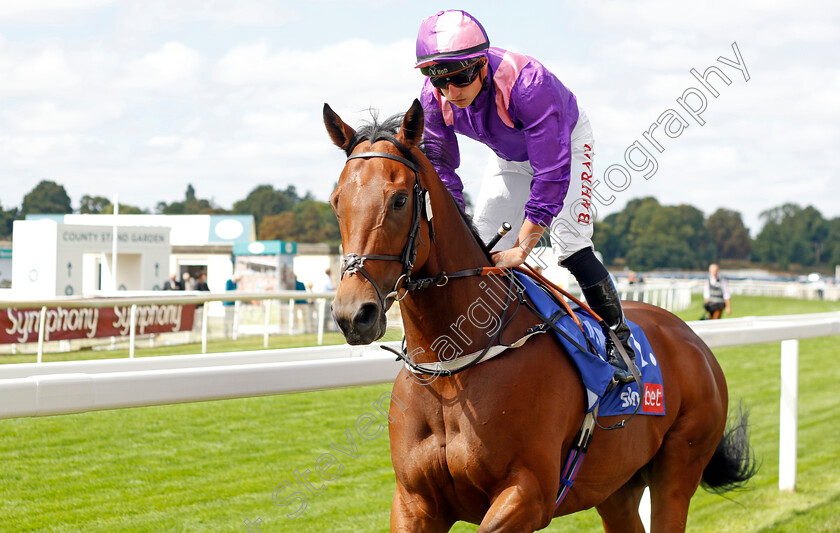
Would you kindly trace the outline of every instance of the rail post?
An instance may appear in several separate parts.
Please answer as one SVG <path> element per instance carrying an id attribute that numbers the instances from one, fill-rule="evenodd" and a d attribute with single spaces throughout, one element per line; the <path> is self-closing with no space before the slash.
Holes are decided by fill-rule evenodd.
<path id="1" fill-rule="evenodd" d="M 240 309 L 241 301 L 237 299 L 234 303 L 234 310 L 232 326 L 232 340 L 238 340 L 238 333 L 240 318 Z"/>
<path id="2" fill-rule="evenodd" d="M 206 354 L 207 352 L 208 320 L 209 302 L 205 302 L 202 308 L 202 320 L 201 331 L 202 353 Z"/>
<path id="3" fill-rule="evenodd" d="M 318 318 L 317 337 L 317 345 L 323 345 L 324 328 L 325 316 L 325 312 L 326 298 L 320 298 L 317 300 L 318 304 L 318 310 L 317 314 Z"/>
<path id="4" fill-rule="evenodd" d="M 43 351 L 45 335 L 45 327 L 47 307 L 43 305 L 40 311 L 39 330 L 38 345 L 37 360 L 38 364 L 42 362 L 43 355 Z"/>
<path id="5" fill-rule="evenodd" d="M 794 492 L 796 480 L 797 446 L 798 397 L 798 339 L 781 341 L 781 377 L 780 420 L 779 471 L 779 490 Z"/>
<path id="6" fill-rule="evenodd" d="M 288 334 L 293 336 L 294 331 L 295 303 L 294 299 L 289 299 L 288 326 Z"/>
<path id="7" fill-rule="evenodd" d="M 135 358 L 136 333 L 136 319 L 137 305 L 133 303 L 130 308 L 129 340 L 129 358 Z"/>
<path id="8" fill-rule="evenodd" d="M 269 346 L 269 338 L 270 316 L 270 312 L 271 300 L 263 300 L 264 314 L 264 326 L 263 339 L 264 347 L 266 350 Z"/>

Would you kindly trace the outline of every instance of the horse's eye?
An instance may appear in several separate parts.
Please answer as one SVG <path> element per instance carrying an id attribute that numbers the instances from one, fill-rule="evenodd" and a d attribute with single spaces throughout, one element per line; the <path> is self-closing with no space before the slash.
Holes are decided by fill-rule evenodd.
<path id="1" fill-rule="evenodd" d="M 401 194 L 396 196 L 394 200 L 393 205 L 394 209 L 400 209 L 404 207 L 407 203 L 408 198 L 407 195 Z"/>

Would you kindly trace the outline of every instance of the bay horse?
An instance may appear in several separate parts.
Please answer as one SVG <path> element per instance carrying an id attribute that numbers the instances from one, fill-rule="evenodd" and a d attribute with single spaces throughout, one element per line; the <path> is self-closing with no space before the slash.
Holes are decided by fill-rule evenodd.
<path id="1" fill-rule="evenodd" d="M 585 415 L 585 394 L 577 371 L 552 335 L 535 335 L 517 348 L 458 373 L 421 375 L 404 367 L 395 381 L 391 408 L 390 451 L 397 484 L 391 508 L 392 532 L 447 532 L 457 520 L 479 525 L 479 532 L 531 532 L 546 527 L 553 518 L 596 506 L 607 532 L 644 532 L 638 509 L 644 487 L 650 486 L 652 532 L 685 531 L 690 499 L 700 484 L 721 492 L 742 486 L 756 471 L 746 434 L 746 416 L 739 411 L 727 432 L 728 393 L 723 372 L 706 344 L 681 320 L 662 308 L 626 301 L 626 316 L 644 329 L 662 370 L 666 402 L 665 416 L 637 416 L 619 431 L 595 430 L 588 453 L 568 497 L 555 509 L 561 470 Z M 422 143 L 424 115 L 417 99 L 405 114 L 354 130 L 325 104 L 324 121 L 330 138 L 348 157 L 330 201 L 338 219 L 345 256 L 332 314 L 349 344 L 369 344 L 384 335 L 387 309 L 398 298 L 405 332 L 406 365 L 432 364 L 500 343 L 510 344 L 541 321 L 527 309 L 491 297 L 487 276 L 465 274 L 492 267 L 487 251 L 437 175 L 423 148 L 433 157 L 432 145 Z"/>

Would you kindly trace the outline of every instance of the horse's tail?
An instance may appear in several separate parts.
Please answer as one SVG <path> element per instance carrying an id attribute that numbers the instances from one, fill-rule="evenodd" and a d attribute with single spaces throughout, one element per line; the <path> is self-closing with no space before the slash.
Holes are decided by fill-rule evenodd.
<path id="1" fill-rule="evenodd" d="M 754 453 L 749 444 L 748 429 L 748 412 L 739 405 L 737 412 L 732 418 L 709 463 L 704 470 L 701 482 L 705 489 L 719 494 L 744 487 L 749 480 L 758 472 L 758 466 Z"/>

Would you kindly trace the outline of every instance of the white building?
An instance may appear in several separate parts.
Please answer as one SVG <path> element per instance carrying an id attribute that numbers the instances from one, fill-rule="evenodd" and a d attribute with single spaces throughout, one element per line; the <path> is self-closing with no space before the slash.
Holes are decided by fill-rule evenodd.
<path id="1" fill-rule="evenodd" d="M 233 274 L 232 250 L 235 243 L 247 243 L 256 239 L 253 215 L 132 215 L 40 214 L 26 216 L 26 222 L 50 222 L 80 227 L 85 226 L 91 233 L 105 228 L 110 235 L 116 221 L 118 230 L 117 273 L 118 289 L 131 290 L 159 290 L 172 273 L 180 279 L 186 271 L 194 278 L 202 271 L 206 272 L 208 285 L 212 291 L 224 291 L 226 282 Z M 123 233 L 141 230 L 155 228 L 168 230 L 167 257 L 156 261 L 157 267 L 154 283 L 127 280 L 121 275 L 122 254 L 135 253 L 129 247 L 121 248 Z M 81 254 L 93 257 L 100 256 L 99 264 L 95 259 L 90 259 L 92 272 L 98 272 L 98 265 L 102 265 L 103 274 L 93 282 L 84 284 L 80 288 L 82 294 L 93 294 L 96 290 L 110 290 L 110 266 L 110 247 L 103 252 L 108 256 L 105 261 L 101 259 L 101 244 L 93 241 L 82 241 L 75 244 L 83 250 Z M 18 241 L 25 241 L 36 238 L 30 234 L 19 233 L 16 221 L 13 236 L 13 263 L 17 264 Z M 26 272 L 18 273 L 15 266 L 13 276 L 13 290 L 26 287 L 27 295 L 35 296 L 25 281 Z M 127 269 L 139 259 L 126 257 Z M 52 295 L 65 293 L 65 287 L 57 287 Z M 37 294 L 44 294 L 47 289 L 39 289 Z M 151 274 L 144 274 L 149 281 Z"/>
<path id="2" fill-rule="evenodd" d="M 24 294 L 29 298 L 46 298 L 89 294 L 101 289 L 113 289 L 135 291 L 160 289 L 168 276 L 168 265 L 171 251 L 170 240 L 170 228 L 149 226 L 121 227 L 117 229 L 117 261 L 113 262 L 114 228 L 110 226 L 72 225 L 46 220 L 15 221 L 13 229 L 12 276 L 12 288 L 15 293 Z M 116 277 L 113 269 L 116 265 Z"/>

